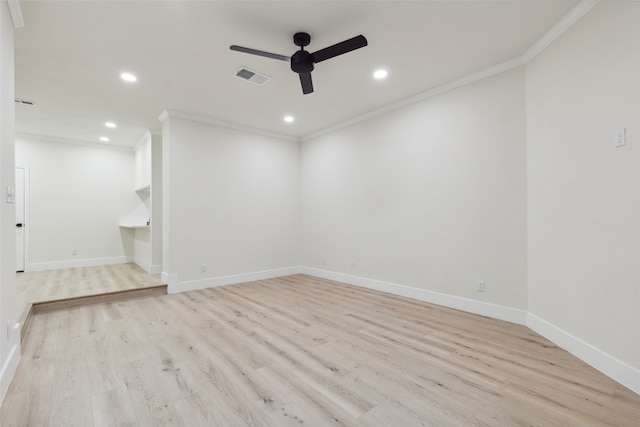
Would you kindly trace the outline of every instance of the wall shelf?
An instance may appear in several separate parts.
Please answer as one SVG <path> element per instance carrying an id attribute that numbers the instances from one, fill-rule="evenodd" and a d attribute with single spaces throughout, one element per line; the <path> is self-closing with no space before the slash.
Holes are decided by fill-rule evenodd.
<path id="1" fill-rule="evenodd" d="M 150 226 L 145 224 L 135 224 L 121 223 L 123 224 L 119 224 L 119 227 L 125 228 L 138 229 L 146 229 L 150 228 Z"/>

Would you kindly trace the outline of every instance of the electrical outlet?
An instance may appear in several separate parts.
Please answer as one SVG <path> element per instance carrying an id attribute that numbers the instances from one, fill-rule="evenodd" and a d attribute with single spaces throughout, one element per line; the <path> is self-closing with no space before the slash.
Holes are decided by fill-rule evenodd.
<path id="1" fill-rule="evenodd" d="M 9 186 L 7 186 L 6 189 L 6 203 L 9 204 L 14 204 L 15 202 L 15 189 Z"/>
<path id="2" fill-rule="evenodd" d="M 477 284 L 477 291 L 480 292 L 485 292 L 485 281 L 480 280 Z"/>
<path id="3" fill-rule="evenodd" d="M 201 267 L 201 272 L 207 272 L 207 266 L 206 264 L 202 264 Z"/>
<path id="4" fill-rule="evenodd" d="M 73 248 L 71 251 L 71 255 L 76 256 L 77 254 L 77 249 Z"/>

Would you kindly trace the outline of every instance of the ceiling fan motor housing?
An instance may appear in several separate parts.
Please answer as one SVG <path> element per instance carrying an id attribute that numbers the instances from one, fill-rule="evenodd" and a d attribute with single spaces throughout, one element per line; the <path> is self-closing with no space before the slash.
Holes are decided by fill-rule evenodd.
<path id="1" fill-rule="evenodd" d="M 299 73 L 307 73 L 311 72 L 314 68 L 314 59 L 312 54 L 304 50 L 300 50 L 294 54 L 291 58 L 291 68 L 294 72 Z"/>

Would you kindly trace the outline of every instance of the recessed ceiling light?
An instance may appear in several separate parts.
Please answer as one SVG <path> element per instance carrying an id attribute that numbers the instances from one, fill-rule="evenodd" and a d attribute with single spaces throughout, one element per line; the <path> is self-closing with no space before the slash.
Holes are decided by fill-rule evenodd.
<path id="1" fill-rule="evenodd" d="M 383 79 L 387 77 L 388 73 L 387 71 L 383 69 L 378 69 L 380 70 L 376 70 L 373 75 L 374 77 L 375 78 L 379 80 Z"/>
<path id="2" fill-rule="evenodd" d="M 295 120 L 293 116 L 289 115 L 285 116 L 283 120 L 288 123 L 292 123 Z"/>
<path id="3" fill-rule="evenodd" d="M 107 137 L 103 137 L 105 136 L 99 138 L 99 140 L 103 142 L 108 142 L 111 140 Z"/>
<path id="4" fill-rule="evenodd" d="M 135 82 L 137 81 L 137 77 L 134 74 L 126 72 L 124 72 L 120 74 L 121 79 L 127 82 Z"/>
<path id="5" fill-rule="evenodd" d="M 105 126 L 109 128 L 115 128 L 118 126 L 115 123 L 111 122 L 105 122 Z"/>

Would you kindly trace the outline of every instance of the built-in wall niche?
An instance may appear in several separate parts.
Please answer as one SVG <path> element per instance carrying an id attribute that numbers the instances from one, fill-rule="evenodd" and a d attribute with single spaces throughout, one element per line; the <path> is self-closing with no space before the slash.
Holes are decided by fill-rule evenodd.
<path id="1" fill-rule="evenodd" d="M 152 258 L 152 205 L 152 171 L 153 167 L 152 160 L 152 136 L 148 131 L 136 146 L 134 154 L 134 178 L 133 189 L 139 200 L 134 210 L 125 215 L 119 226 L 130 231 L 126 234 L 133 238 L 133 262 L 148 272 L 153 273 L 158 267 L 153 265 Z"/>
<path id="2" fill-rule="evenodd" d="M 162 267 L 162 140 L 161 135 L 146 133 L 135 148 L 134 157 L 134 177 L 133 190 L 140 201 L 133 210 L 125 215 L 119 223 L 128 239 L 133 239 L 132 249 L 133 253 L 133 262 L 151 274 L 161 273 Z"/>
<path id="3" fill-rule="evenodd" d="M 146 187 L 135 191 L 140 203 L 136 207 L 133 211 L 126 215 L 119 225 L 126 228 L 149 228 L 151 216 L 150 217 L 151 196 L 150 187 Z"/>
<path id="4" fill-rule="evenodd" d="M 140 202 L 132 212 L 128 213 L 120 223 L 120 227 L 133 228 L 145 228 L 150 226 L 151 212 L 151 191 L 152 169 L 152 135 L 147 131 L 135 147 L 134 156 L 134 178 L 133 189 L 136 193 Z"/>

